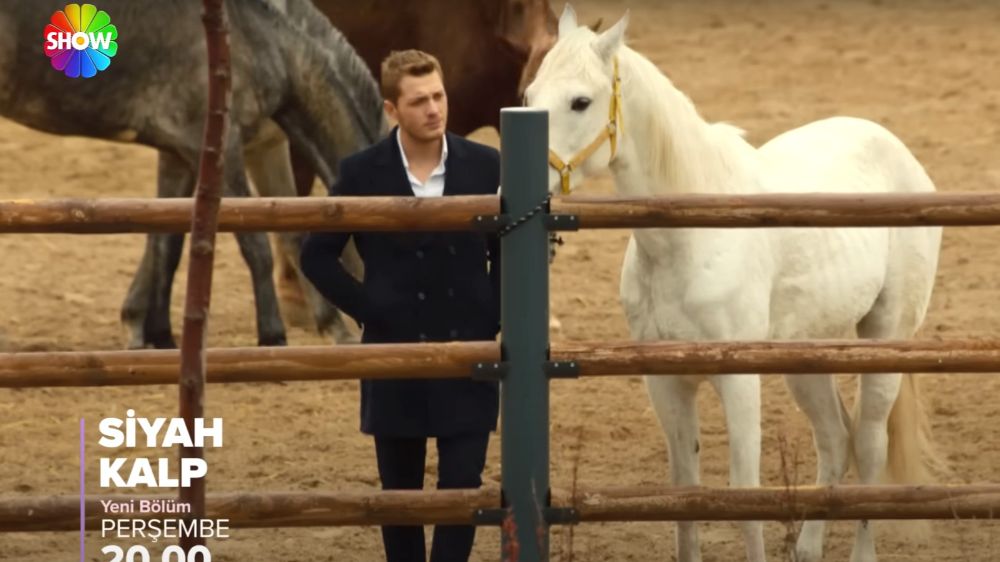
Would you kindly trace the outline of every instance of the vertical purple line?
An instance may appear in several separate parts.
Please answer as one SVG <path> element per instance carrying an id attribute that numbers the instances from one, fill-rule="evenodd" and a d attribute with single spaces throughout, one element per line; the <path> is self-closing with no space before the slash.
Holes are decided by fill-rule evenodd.
<path id="1" fill-rule="evenodd" d="M 84 460 L 85 456 L 84 450 L 85 440 L 85 419 L 81 417 L 80 422 L 80 562 L 85 562 L 85 551 L 84 547 L 85 539 L 85 478 L 85 464 Z"/>

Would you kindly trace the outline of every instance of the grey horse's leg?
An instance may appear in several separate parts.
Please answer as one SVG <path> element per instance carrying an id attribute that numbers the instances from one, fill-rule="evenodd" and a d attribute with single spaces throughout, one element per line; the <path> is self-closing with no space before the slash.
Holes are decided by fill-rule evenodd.
<path id="1" fill-rule="evenodd" d="M 278 240 L 284 254 L 288 259 L 300 285 L 303 289 L 315 319 L 317 328 L 321 334 L 330 334 L 337 343 L 357 343 L 359 339 L 359 333 L 349 327 L 347 317 L 320 294 L 302 272 L 300 262 L 300 252 L 305 237 L 305 233 L 291 233 L 293 236 L 281 236 Z M 363 264 L 352 240 L 345 248 L 341 260 L 347 272 L 359 280 L 363 278 Z"/>
<path id="2" fill-rule="evenodd" d="M 149 298 L 151 293 L 153 249 L 153 235 L 147 235 L 144 251 L 138 267 L 134 275 L 120 312 L 120 319 L 128 333 L 127 349 L 140 349 L 146 347 L 144 324 L 149 305 Z"/>
<path id="3" fill-rule="evenodd" d="M 121 310 L 121 319 L 129 332 L 128 348 L 175 348 L 176 344 L 171 331 L 170 308 L 172 281 L 181 257 L 184 241 L 184 234 L 151 234 L 147 236 L 145 250 Z M 189 197 L 194 189 L 194 172 L 184 160 L 168 152 L 159 152 L 157 197 Z"/>
<path id="4" fill-rule="evenodd" d="M 266 346 L 283 345 L 287 343 L 285 328 L 280 312 L 272 275 L 273 263 L 270 244 L 266 232 L 243 232 L 236 235 L 241 254 L 250 271 L 255 300 L 258 344 Z M 227 159 L 225 167 L 226 180 L 225 184 L 227 196 L 247 197 L 251 195 L 240 144 L 233 141 L 227 151 Z"/>
<path id="5" fill-rule="evenodd" d="M 259 195 L 266 197 L 292 197 L 296 195 L 287 139 L 275 124 L 262 129 L 255 143 L 246 150 L 247 170 Z M 300 271 L 299 256 L 305 233 L 285 232 L 276 234 L 278 245 L 276 260 L 282 271 L 288 269 L 290 280 L 300 289 L 317 328 L 320 333 L 330 333 L 338 342 L 353 341 L 357 338 L 346 325 L 342 314 L 317 291 Z"/>

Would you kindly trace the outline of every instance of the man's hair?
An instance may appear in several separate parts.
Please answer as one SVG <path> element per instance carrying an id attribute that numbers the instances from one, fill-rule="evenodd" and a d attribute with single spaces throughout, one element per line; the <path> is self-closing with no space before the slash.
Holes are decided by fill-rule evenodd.
<path id="1" fill-rule="evenodd" d="M 400 94 L 400 83 L 405 76 L 420 77 L 436 71 L 443 78 L 443 73 L 438 59 L 432 55 L 422 51 L 411 49 L 402 51 L 393 51 L 383 61 L 381 65 L 381 91 L 383 98 L 396 103 Z"/>

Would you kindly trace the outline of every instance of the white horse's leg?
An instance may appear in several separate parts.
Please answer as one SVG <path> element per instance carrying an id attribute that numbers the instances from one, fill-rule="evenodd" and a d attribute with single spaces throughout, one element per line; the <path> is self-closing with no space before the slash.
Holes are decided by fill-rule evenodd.
<path id="1" fill-rule="evenodd" d="M 900 389 L 902 374 L 861 374 L 859 404 L 855 430 L 854 449 L 858 465 L 859 479 L 862 484 L 877 484 L 880 480 L 886 463 L 888 443 L 887 421 Z M 850 562 L 875 562 L 877 558 L 875 549 L 873 528 L 870 521 L 859 521 Z"/>
<path id="2" fill-rule="evenodd" d="M 645 378 L 651 402 L 667 438 L 669 460 L 672 484 L 679 486 L 694 486 L 700 484 L 698 450 L 698 422 L 696 402 L 697 382 L 677 376 L 648 376 Z M 677 522 L 676 550 L 678 562 L 702 562 L 697 530 L 695 522 Z"/>
<path id="3" fill-rule="evenodd" d="M 788 375 L 786 381 L 796 401 L 811 422 L 817 454 L 816 485 L 831 485 L 840 482 L 850 465 L 850 418 L 844 407 L 832 375 Z M 796 562 L 817 562 L 822 559 L 825 521 L 805 521 L 796 544 Z"/>
<path id="4" fill-rule="evenodd" d="M 903 376 L 898 373 L 882 374 L 861 374 L 859 382 L 859 394 L 854 423 L 854 452 L 861 484 L 875 484 L 882 480 L 887 462 L 889 441 L 888 424 L 889 418 L 900 392 Z M 905 303 L 899 299 L 904 293 L 898 285 L 887 285 L 870 311 L 857 326 L 858 337 L 869 339 L 900 338 L 911 337 L 916 331 L 920 315 L 906 314 Z M 877 558 L 874 541 L 874 530 L 870 521 L 858 521 L 850 562 L 875 562 Z M 898 281 L 905 279 L 897 275 L 888 281 Z M 904 459 L 908 462 L 923 462 L 919 459 Z M 929 283 L 934 281 L 931 273 Z"/>
<path id="5" fill-rule="evenodd" d="M 760 486 L 761 423 L 760 402 L 760 379 L 758 375 L 722 375 L 712 377 L 711 381 L 722 402 L 725 413 L 730 452 L 730 486 L 743 488 Z M 763 523 L 759 522 L 740 522 L 746 546 L 747 560 L 751 562 L 764 562 L 766 558 L 763 537 Z"/>

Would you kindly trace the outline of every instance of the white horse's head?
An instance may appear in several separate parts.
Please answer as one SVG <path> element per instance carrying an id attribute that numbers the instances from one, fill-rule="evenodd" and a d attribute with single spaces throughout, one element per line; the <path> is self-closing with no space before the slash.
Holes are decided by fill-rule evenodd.
<path id="1" fill-rule="evenodd" d="M 536 77 L 525 91 L 525 105 L 548 110 L 549 116 L 550 174 L 550 191 L 561 190 L 566 193 L 583 178 L 604 170 L 612 160 L 621 141 L 621 100 L 617 56 L 623 44 L 628 20 L 628 11 L 613 27 L 598 35 L 588 27 L 578 25 L 575 11 L 567 3 L 559 21 L 557 42 L 545 58 Z"/>

